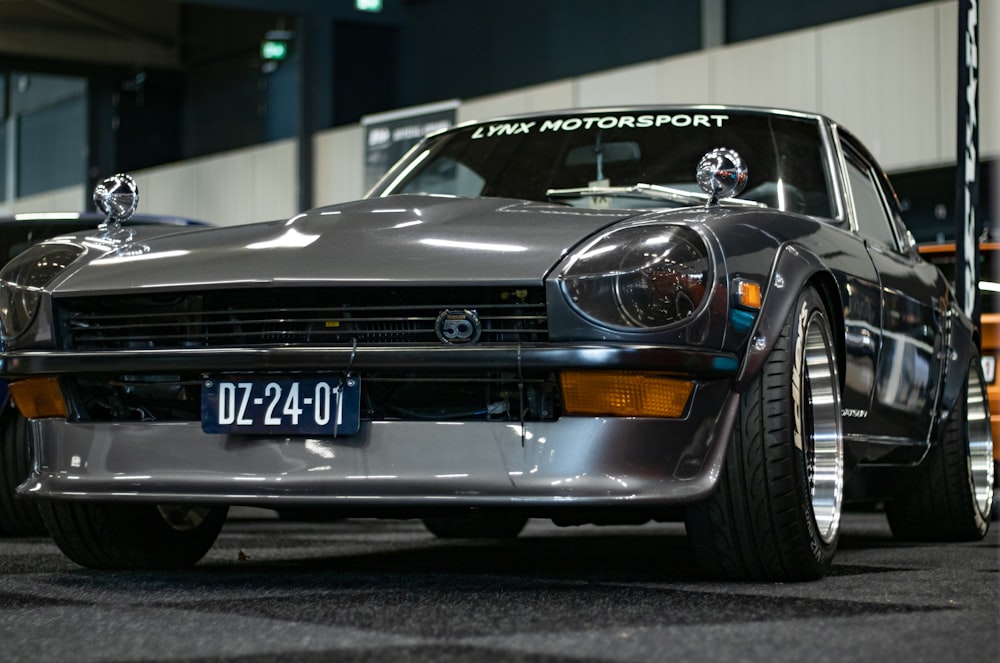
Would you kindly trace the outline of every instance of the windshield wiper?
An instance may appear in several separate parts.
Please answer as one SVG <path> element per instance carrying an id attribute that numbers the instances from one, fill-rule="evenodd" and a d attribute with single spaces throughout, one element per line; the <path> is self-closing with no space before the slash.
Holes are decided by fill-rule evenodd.
<path id="1" fill-rule="evenodd" d="M 708 203 L 710 195 L 701 192 L 689 191 L 672 187 L 643 183 L 638 183 L 630 186 L 594 186 L 546 190 L 546 196 L 551 199 L 589 197 L 593 196 L 646 198 L 656 200 L 664 200 L 684 204 Z M 767 207 L 764 203 L 736 198 L 723 198 L 718 202 L 749 207 Z"/>

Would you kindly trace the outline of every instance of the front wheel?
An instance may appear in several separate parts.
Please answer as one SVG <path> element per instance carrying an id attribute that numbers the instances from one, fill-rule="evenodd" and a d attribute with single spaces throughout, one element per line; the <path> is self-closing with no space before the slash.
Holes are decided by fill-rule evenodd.
<path id="1" fill-rule="evenodd" d="M 686 509 L 687 532 L 703 570 L 716 577 L 773 581 L 813 580 L 822 576 L 830 565 L 838 543 L 844 480 L 844 462 L 839 381 L 833 336 L 825 307 L 816 290 L 807 287 L 799 297 L 760 373 L 740 397 L 739 413 L 728 447 L 724 467 L 715 490 L 709 498 Z"/>
<path id="2" fill-rule="evenodd" d="M 893 533 L 899 539 L 930 541 L 972 541 L 982 539 L 988 531 L 994 497 L 994 476 L 993 443 L 986 388 L 978 358 L 974 358 L 967 370 L 966 386 L 941 430 L 941 434 L 912 478 L 886 506 L 886 514 Z"/>
<path id="3" fill-rule="evenodd" d="M 15 490 L 28 476 L 31 470 L 32 436 L 30 422 L 9 402 L 0 414 L 0 536 L 43 536 L 47 534 L 35 501 L 27 499 L 20 499 L 15 494 Z"/>
<path id="4" fill-rule="evenodd" d="M 162 505 L 87 503 L 67 501 L 39 501 L 39 511 L 54 541 L 66 556 L 82 566 L 101 569 L 174 569 L 192 566 L 204 556 L 214 543 L 225 521 L 229 507 L 211 507 L 192 505 Z"/>

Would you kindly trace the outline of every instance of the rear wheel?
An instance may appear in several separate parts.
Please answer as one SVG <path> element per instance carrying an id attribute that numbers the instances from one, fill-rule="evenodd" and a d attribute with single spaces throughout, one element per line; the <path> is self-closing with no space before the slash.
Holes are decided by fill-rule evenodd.
<path id="1" fill-rule="evenodd" d="M 986 390 L 978 358 L 974 358 L 968 369 L 965 390 L 942 429 L 936 444 L 932 445 L 916 474 L 894 498 L 886 504 L 886 513 L 895 537 L 908 540 L 969 541 L 982 539 L 988 530 L 994 495 L 994 476 L 993 443 Z"/>
<path id="2" fill-rule="evenodd" d="M 840 390 L 833 338 L 824 304 L 815 290 L 807 287 L 800 295 L 765 365 L 741 397 L 739 414 L 728 448 L 724 468 L 712 497 L 686 509 L 686 528 L 700 563 L 710 575 L 727 578 L 778 581 L 810 580 L 822 576 L 830 565 L 838 543 L 843 489 L 843 440 L 840 410 Z"/>
<path id="3" fill-rule="evenodd" d="M 0 414 L 0 536 L 43 536 L 47 533 L 35 501 L 16 498 L 15 488 L 27 478 L 31 470 L 32 444 L 30 423 L 12 404 L 8 404 Z"/>
<path id="4" fill-rule="evenodd" d="M 159 505 L 87 503 L 64 501 L 39 502 L 39 511 L 56 544 L 70 559 L 85 567 L 105 569 L 165 569 L 189 567 L 199 561 L 213 545 L 225 521 L 228 507 L 211 507 L 192 505 Z"/>

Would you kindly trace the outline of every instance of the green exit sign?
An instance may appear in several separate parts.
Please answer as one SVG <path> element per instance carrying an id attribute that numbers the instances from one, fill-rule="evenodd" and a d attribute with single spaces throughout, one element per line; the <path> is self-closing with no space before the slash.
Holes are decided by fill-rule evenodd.
<path id="1" fill-rule="evenodd" d="M 382 12 L 383 4 L 382 0 L 355 0 L 355 6 L 357 10 L 368 12 Z"/>
<path id="2" fill-rule="evenodd" d="M 265 60 L 284 60 L 288 54 L 288 44 L 286 41 L 274 40 L 266 40 L 261 43 L 261 58 Z"/>

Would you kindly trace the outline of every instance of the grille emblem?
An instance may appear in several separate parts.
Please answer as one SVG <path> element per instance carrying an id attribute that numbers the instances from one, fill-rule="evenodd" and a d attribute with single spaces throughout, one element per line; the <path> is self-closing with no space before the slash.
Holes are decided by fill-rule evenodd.
<path id="1" fill-rule="evenodd" d="M 448 344 L 474 344 L 479 340 L 482 330 L 480 320 L 475 312 L 465 309 L 446 309 L 438 315 L 435 326 L 436 334 L 441 341 Z"/>

